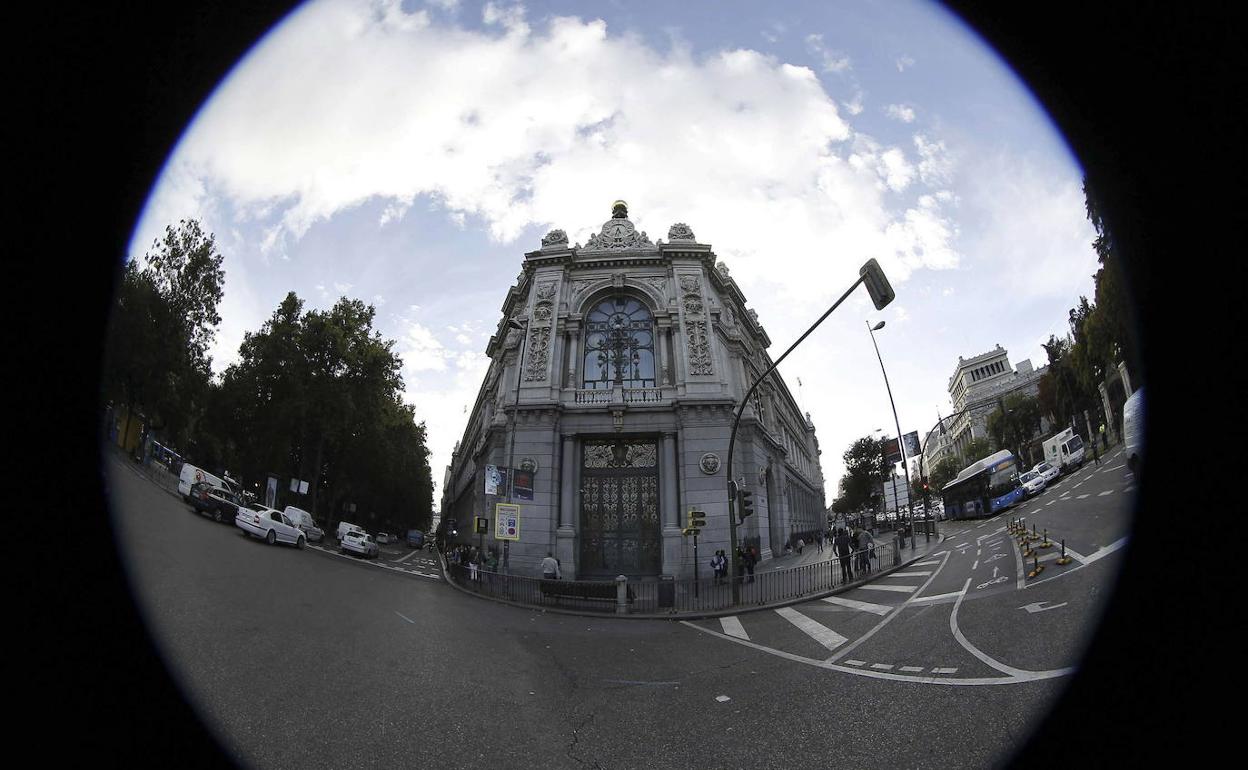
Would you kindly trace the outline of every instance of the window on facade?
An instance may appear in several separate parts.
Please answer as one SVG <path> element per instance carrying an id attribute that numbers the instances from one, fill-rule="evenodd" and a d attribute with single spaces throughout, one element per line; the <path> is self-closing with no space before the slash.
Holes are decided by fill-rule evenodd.
<path id="1" fill-rule="evenodd" d="M 617 385 L 624 387 L 652 387 L 656 386 L 653 319 L 647 307 L 635 298 L 618 296 L 601 302 L 587 315 L 585 326 L 585 339 L 583 367 L 583 387 L 587 389 L 609 389 Z"/>

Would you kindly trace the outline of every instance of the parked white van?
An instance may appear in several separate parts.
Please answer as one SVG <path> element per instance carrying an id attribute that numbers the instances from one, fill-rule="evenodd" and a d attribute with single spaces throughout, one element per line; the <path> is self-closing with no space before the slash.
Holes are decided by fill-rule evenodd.
<path id="1" fill-rule="evenodd" d="M 1128 398 L 1123 407 L 1123 435 L 1126 464 L 1133 474 L 1139 474 L 1139 466 L 1143 453 L 1143 427 L 1144 415 L 1143 388 L 1139 388 Z"/>
<path id="2" fill-rule="evenodd" d="M 192 485 L 199 482 L 204 482 L 237 495 L 239 491 L 236 485 L 188 463 L 184 463 L 179 476 L 178 492 L 185 502 L 190 503 L 189 493 Z"/>
<path id="3" fill-rule="evenodd" d="M 348 522 L 340 522 L 338 526 L 337 534 L 337 538 L 340 542 L 343 539 L 347 532 L 354 531 L 362 533 L 366 532 L 362 527 Z"/>
<path id="4" fill-rule="evenodd" d="M 314 519 L 310 513 L 304 510 L 294 506 L 287 506 L 283 512 L 294 524 L 297 527 L 304 532 L 307 537 L 308 542 L 318 542 L 322 540 L 323 532 L 316 524 Z"/>

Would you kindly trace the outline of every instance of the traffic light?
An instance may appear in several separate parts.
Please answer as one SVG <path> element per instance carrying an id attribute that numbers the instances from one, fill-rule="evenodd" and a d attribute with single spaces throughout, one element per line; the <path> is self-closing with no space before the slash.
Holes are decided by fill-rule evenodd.
<path id="1" fill-rule="evenodd" d="M 696 530 L 706 526 L 706 515 L 704 511 L 695 509 L 691 509 L 688 513 L 688 528 Z"/>
<path id="2" fill-rule="evenodd" d="M 739 516 L 742 521 L 747 517 L 754 514 L 753 493 L 743 489 L 739 491 L 739 499 L 738 510 Z"/>
<path id="3" fill-rule="evenodd" d="M 483 534 L 488 531 L 488 519 L 485 517 L 475 517 L 474 521 L 475 525 L 474 533 Z"/>

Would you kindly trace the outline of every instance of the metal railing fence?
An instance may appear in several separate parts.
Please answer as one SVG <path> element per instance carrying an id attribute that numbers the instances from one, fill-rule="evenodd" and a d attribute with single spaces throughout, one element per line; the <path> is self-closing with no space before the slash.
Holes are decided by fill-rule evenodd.
<path id="1" fill-rule="evenodd" d="M 861 551 L 843 559 L 849 563 L 848 571 L 843 570 L 841 557 L 834 557 L 789 568 L 740 574 L 735 578 L 740 584 L 739 603 L 733 604 L 731 576 L 677 579 L 666 578 L 618 581 L 566 581 L 506 575 L 460 564 L 447 564 L 447 577 L 463 589 L 485 596 L 540 608 L 562 608 L 604 613 L 655 616 L 695 614 L 761 606 L 795 600 L 830 591 L 901 563 L 901 554 L 893 540 L 876 544 L 870 552 Z"/>

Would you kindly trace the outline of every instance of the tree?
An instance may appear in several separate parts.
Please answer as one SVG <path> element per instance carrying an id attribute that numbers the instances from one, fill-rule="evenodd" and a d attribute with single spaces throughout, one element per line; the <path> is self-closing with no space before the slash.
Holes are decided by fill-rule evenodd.
<path id="1" fill-rule="evenodd" d="M 938 461 L 934 466 L 928 476 L 930 488 L 934 492 L 942 490 L 945 485 L 954 478 L 960 470 L 958 461 L 954 458 L 950 457 L 945 457 Z"/>
<path id="2" fill-rule="evenodd" d="M 1028 462 L 1030 443 L 1039 432 L 1041 423 L 1041 407 L 1037 398 L 1024 394 L 1015 393 L 1007 396 L 1002 400 L 1000 407 L 989 415 L 987 422 L 988 431 L 997 449 L 1010 448 L 1022 459 Z"/>
<path id="3" fill-rule="evenodd" d="M 965 460 L 968 465 L 988 456 L 993 452 L 992 448 L 988 439 L 984 438 L 977 438 L 971 440 L 966 446 L 964 452 Z"/>
<path id="4" fill-rule="evenodd" d="M 840 490 L 839 505 L 849 511 L 856 511 L 869 508 L 875 508 L 882 496 L 882 483 L 891 476 L 892 468 L 884 456 L 884 441 L 869 436 L 855 440 L 842 456 L 847 471 L 841 478 L 839 486 Z"/>
<path id="5" fill-rule="evenodd" d="M 197 220 L 182 220 L 177 227 L 167 226 L 163 239 L 156 240 L 142 261 L 132 259 L 125 265 L 107 341 L 104 386 L 104 397 L 128 404 L 132 413 L 136 408 L 148 418 L 149 426 L 161 432 L 166 440 L 185 451 L 194 436 L 194 426 L 205 405 L 211 375 L 208 349 L 221 319 L 216 309 L 223 295 L 223 259 L 211 234 L 205 235 Z"/>

